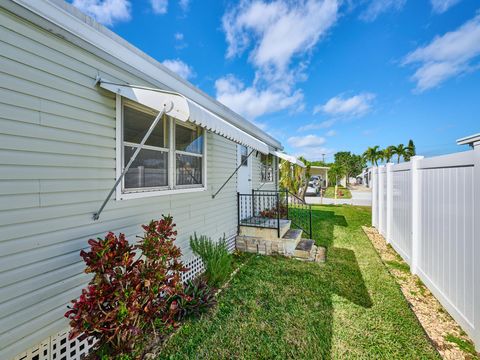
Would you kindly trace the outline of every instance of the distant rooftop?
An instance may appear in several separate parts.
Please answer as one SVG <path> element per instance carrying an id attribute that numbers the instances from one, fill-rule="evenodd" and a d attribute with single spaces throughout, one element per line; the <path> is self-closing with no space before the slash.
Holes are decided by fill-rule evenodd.
<path id="1" fill-rule="evenodd" d="M 462 138 L 458 139 L 457 142 L 458 145 L 469 145 L 473 147 L 474 143 L 479 142 L 480 142 L 480 133 L 478 133 Z"/>

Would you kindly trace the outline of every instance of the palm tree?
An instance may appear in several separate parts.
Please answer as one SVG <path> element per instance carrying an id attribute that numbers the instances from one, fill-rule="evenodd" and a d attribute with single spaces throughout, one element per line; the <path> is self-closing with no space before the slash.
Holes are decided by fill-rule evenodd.
<path id="1" fill-rule="evenodd" d="M 297 158 L 306 164 L 306 168 L 303 168 L 297 165 L 288 162 L 284 160 L 280 160 L 280 177 L 279 181 L 280 183 L 280 187 L 289 191 L 293 194 L 299 195 L 300 197 L 304 196 L 306 188 L 305 184 L 309 185 L 308 182 L 310 175 L 310 163 L 302 157 Z"/>
<path id="2" fill-rule="evenodd" d="M 389 146 L 383 150 L 383 161 L 384 159 L 386 163 L 389 163 L 391 160 L 394 154 L 393 150 L 394 148 L 393 146 Z"/>
<path id="3" fill-rule="evenodd" d="M 407 148 L 402 144 L 397 145 L 399 146 L 393 146 L 392 148 L 393 154 L 397 155 L 397 163 L 401 162 L 400 161 L 400 158 L 402 157 L 405 159 Z"/>
<path id="4" fill-rule="evenodd" d="M 411 157 L 415 156 L 416 154 L 416 148 L 414 143 L 413 140 L 410 139 L 407 146 L 406 150 L 406 154 L 404 156 L 405 161 L 409 161 Z"/>
<path id="5" fill-rule="evenodd" d="M 363 156 L 365 160 L 370 162 L 373 165 L 378 166 L 378 160 L 380 160 L 382 155 L 379 149 L 379 146 L 377 145 L 378 146 L 370 147 L 364 152 Z"/>
<path id="6" fill-rule="evenodd" d="M 299 196 L 304 200 L 305 200 L 305 196 L 309 181 L 311 173 L 311 166 L 310 162 L 306 160 L 303 156 L 301 156 L 297 158 L 307 166 L 301 171 L 301 183 L 302 185 L 299 191 Z"/>

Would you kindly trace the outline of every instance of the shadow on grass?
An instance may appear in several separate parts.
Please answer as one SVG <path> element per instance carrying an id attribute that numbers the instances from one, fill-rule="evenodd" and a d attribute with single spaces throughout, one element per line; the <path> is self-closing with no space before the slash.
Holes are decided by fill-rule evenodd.
<path id="1" fill-rule="evenodd" d="M 334 230 L 337 225 L 344 228 L 348 226 L 344 216 L 335 215 L 334 211 L 314 210 L 313 217 L 316 232 L 314 238 L 318 244 L 328 247 L 328 261 L 324 264 L 308 263 L 280 257 L 253 256 L 248 266 L 243 268 L 219 301 L 217 311 L 208 318 L 192 322 L 181 330 L 177 336 L 173 337 L 159 358 L 278 358 L 331 359 L 336 356 L 333 347 L 334 337 L 339 338 L 338 329 L 334 332 L 334 310 L 337 316 L 349 318 L 372 307 L 372 301 L 366 286 L 354 250 L 336 247 L 334 243 Z M 355 347 L 355 341 L 341 339 Z"/>
<path id="2" fill-rule="evenodd" d="M 338 215 L 333 211 L 312 209 L 312 226 L 313 238 L 316 244 L 327 248 L 327 262 L 316 271 L 312 268 L 312 273 L 304 268 L 300 270 L 288 270 L 284 273 L 290 280 L 297 279 L 307 276 L 312 284 L 310 298 L 316 300 L 311 306 L 317 309 L 315 313 L 309 316 L 314 326 L 314 330 L 318 336 L 318 347 L 316 357 L 323 359 L 332 359 L 333 322 L 334 308 L 333 299 L 336 294 L 349 302 L 366 309 L 371 308 L 373 303 L 367 288 L 355 254 L 353 250 L 334 246 L 334 233 L 335 227 L 348 228 L 348 223 L 344 215 Z"/>
<path id="3" fill-rule="evenodd" d="M 344 227 L 348 227 L 347 221 L 343 215 L 338 215 L 333 211 L 328 211 L 316 209 L 312 209 L 312 219 L 313 237 L 317 245 L 323 246 L 328 248 L 333 245 L 334 239 L 334 230 L 336 226 Z"/>

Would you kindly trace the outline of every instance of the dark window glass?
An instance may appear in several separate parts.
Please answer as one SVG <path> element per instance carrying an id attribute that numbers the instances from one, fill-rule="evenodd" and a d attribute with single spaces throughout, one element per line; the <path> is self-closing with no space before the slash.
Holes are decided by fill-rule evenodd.
<path id="1" fill-rule="evenodd" d="M 175 138 L 176 150 L 181 151 L 199 154 L 203 154 L 203 131 L 200 127 L 193 128 L 187 127 L 177 124 L 176 127 Z"/>
<path id="2" fill-rule="evenodd" d="M 126 189 L 139 188 L 145 188 L 167 186 L 168 184 L 168 152 L 145 149 L 142 149 L 125 175 L 124 185 Z M 124 149 L 124 167 L 127 164 L 137 147 L 125 146 Z"/>
<path id="3" fill-rule="evenodd" d="M 202 184 L 202 158 L 200 157 L 180 154 L 176 154 L 176 185 L 195 185 Z"/>
<path id="4" fill-rule="evenodd" d="M 124 106 L 124 115 L 123 113 L 124 121 L 124 141 L 139 144 L 150 127 L 156 116 L 152 113 L 143 112 L 132 107 Z M 149 137 L 145 144 L 152 146 L 166 148 L 168 145 L 167 137 L 165 131 L 164 121 L 163 117 L 158 123 Z"/>

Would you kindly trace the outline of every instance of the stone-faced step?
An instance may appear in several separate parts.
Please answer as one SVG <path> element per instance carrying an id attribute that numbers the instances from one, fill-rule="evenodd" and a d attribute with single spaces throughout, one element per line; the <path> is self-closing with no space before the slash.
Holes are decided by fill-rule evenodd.
<path id="1" fill-rule="evenodd" d="M 265 255 L 285 255 L 284 244 L 279 240 L 270 240 L 258 237 L 250 236 L 245 236 L 241 235 L 236 237 L 236 249 L 243 252 L 255 253 Z"/>
<path id="2" fill-rule="evenodd" d="M 302 239 L 298 244 L 295 249 L 294 254 L 295 257 L 303 259 L 311 259 L 312 255 L 315 256 L 315 254 L 312 254 L 312 250 L 314 250 L 314 241 L 310 239 Z"/>
<path id="3" fill-rule="evenodd" d="M 318 246 L 316 251 L 315 258 L 315 262 L 319 262 L 324 263 L 326 260 L 326 248 L 321 246 Z"/>

